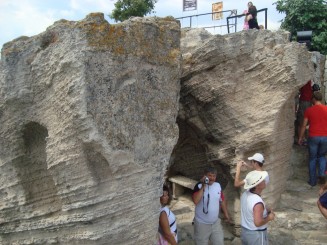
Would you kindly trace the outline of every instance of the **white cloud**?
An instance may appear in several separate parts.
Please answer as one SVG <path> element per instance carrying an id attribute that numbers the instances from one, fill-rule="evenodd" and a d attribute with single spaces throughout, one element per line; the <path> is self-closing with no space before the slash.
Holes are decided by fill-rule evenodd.
<path id="1" fill-rule="evenodd" d="M 105 17 L 111 12 L 114 7 L 114 2 L 110 0 L 69 0 L 71 1 L 63 0 L 50 1 L 38 0 L 22 0 L 18 1 L 8 0 L 0 0 L 0 48 L 6 42 L 10 41 L 20 36 L 29 36 L 38 34 L 42 32 L 56 21 L 61 19 L 74 20 L 78 21 L 84 18 L 88 14 L 92 12 L 100 12 L 104 13 Z"/>
<path id="2" fill-rule="evenodd" d="M 12 23 L 19 26 L 22 28 L 22 35 L 34 35 L 35 33 L 43 31 L 56 20 L 55 13 L 54 11 L 49 10 L 45 11 L 41 11 L 38 9 L 32 6 L 23 4 L 23 5 L 18 6 L 16 10 L 12 13 L 14 13 L 14 21 L 16 22 Z M 22 26 L 21 23 L 25 23 Z"/>
<path id="3" fill-rule="evenodd" d="M 82 13 L 85 15 L 91 12 L 101 12 L 105 14 L 106 15 L 110 13 L 114 7 L 114 2 L 109 0 L 96 0 L 98 1 L 92 0 L 70 0 L 69 3 L 70 8 L 74 11 L 77 12 Z"/>
<path id="4" fill-rule="evenodd" d="M 273 31 L 280 29 L 280 22 L 272 21 L 269 19 L 267 21 L 267 25 L 269 30 L 275 30 Z"/>
<path id="5" fill-rule="evenodd" d="M 0 47 L 5 43 L 23 35 L 31 36 L 42 32 L 56 21 L 62 19 L 73 20 L 77 21 L 82 19 L 88 14 L 92 12 L 100 12 L 104 13 L 106 19 L 112 22 L 108 17 L 114 7 L 115 0 L 27 0 L 0 0 Z M 159 0 L 155 6 L 155 14 L 150 14 L 162 17 L 169 16 L 179 17 L 197 14 L 207 13 L 211 12 L 212 3 L 218 1 L 202 0 L 198 0 L 198 10 L 185 12 L 182 11 L 182 0 Z M 271 4 L 276 0 L 257 1 L 257 9 L 268 8 L 268 29 L 277 29 L 279 25 L 278 21 L 283 18 L 277 12 L 275 6 Z M 224 1 L 224 10 L 229 9 L 237 9 L 240 14 L 246 7 L 247 1 L 241 0 Z M 210 15 L 206 17 L 198 17 L 193 19 L 193 23 L 196 27 L 213 25 Z M 242 24 L 242 20 L 238 20 L 240 27 Z M 184 20 L 185 23 L 189 23 L 189 20 Z M 218 25 L 217 22 L 213 24 Z M 226 23 L 226 19 L 223 22 Z"/>
<path id="6" fill-rule="evenodd" d="M 9 4 L 7 0 L 6 4 L 1 3 L 0 18 L 0 31 L 1 35 L 0 40 L 0 46 L 5 42 L 9 41 L 23 35 L 30 36 L 43 31 L 56 20 L 54 12 L 50 10 L 44 11 L 40 11 L 36 6 L 32 5 L 27 1 L 22 1 L 16 2 L 12 1 L 11 0 Z"/>

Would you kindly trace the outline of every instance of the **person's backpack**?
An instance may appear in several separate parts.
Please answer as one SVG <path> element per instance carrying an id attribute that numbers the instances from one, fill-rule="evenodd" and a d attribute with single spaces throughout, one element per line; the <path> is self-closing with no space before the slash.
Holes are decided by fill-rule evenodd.
<path id="1" fill-rule="evenodd" d="M 319 200 L 322 206 L 327 209 L 327 192 L 324 193 L 324 194 L 320 196 Z"/>

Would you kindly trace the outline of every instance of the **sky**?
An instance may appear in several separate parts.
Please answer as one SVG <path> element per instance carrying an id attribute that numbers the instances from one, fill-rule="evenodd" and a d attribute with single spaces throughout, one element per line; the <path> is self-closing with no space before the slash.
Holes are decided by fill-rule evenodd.
<path id="1" fill-rule="evenodd" d="M 78 21 L 84 19 L 87 14 L 94 12 L 102 12 L 109 23 L 114 24 L 116 22 L 108 17 L 108 16 L 114 8 L 114 4 L 116 0 L 0 0 L 0 48 L 2 48 L 3 44 L 21 36 L 31 36 L 36 35 L 44 31 L 56 21 L 62 19 L 73 21 Z M 189 11 L 183 11 L 183 0 L 158 0 L 155 6 L 154 12 L 148 16 L 156 16 L 161 17 L 172 16 L 176 18 L 207 13 L 212 12 L 212 4 L 221 1 L 219 0 L 212 1 L 208 0 L 197 0 L 197 10 Z M 259 9 L 268 8 L 268 22 L 267 26 L 269 30 L 277 30 L 284 15 L 279 13 L 276 9 L 276 5 L 273 5 L 274 0 L 257 1 L 253 0 L 253 4 Z M 226 17 L 229 16 L 226 12 L 223 20 L 212 21 L 211 15 L 194 17 L 192 19 L 192 27 L 201 27 L 226 25 Z M 247 9 L 247 0 L 225 0 L 223 3 L 223 10 L 231 10 L 236 9 L 238 14 L 242 14 L 243 10 Z M 212 34 L 227 34 L 227 27 L 216 27 L 208 29 Z M 190 19 L 186 18 L 180 21 L 183 28 L 190 25 Z M 264 14 L 262 12 L 258 14 L 258 20 L 259 24 L 264 24 Z M 239 17 L 238 21 L 237 30 L 242 30 L 242 25 L 243 19 Z"/>

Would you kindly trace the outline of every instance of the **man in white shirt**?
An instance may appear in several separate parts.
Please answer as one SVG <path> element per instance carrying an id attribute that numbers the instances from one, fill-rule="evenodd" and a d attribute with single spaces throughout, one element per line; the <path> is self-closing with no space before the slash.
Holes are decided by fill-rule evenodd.
<path id="1" fill-rule="evenodd" d="M 219 214 L 220 208 L 221 206 L 224 216 L 230 224 L 231 222 L 227 208 L 226 202 L 220 185 L 216 180 L 217 171 L 214 167 L 209 167 L 204 170 L 204 175 L 201 179 L 200 182 L 195 185 L 192 198 L 196 206 L 195 208 L 194 229 L 194 234 L 196 245 L 208 245 L 210 239 L 212 245 L 224 245 L 224 235 Z"/>

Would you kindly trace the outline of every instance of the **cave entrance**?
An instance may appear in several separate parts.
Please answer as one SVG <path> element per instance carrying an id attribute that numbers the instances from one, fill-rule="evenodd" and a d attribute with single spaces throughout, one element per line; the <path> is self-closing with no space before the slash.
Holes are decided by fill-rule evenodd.
<path id="1" fill-rule="evenodd" d="M 223 189 L 228 185 L 228 179 L 229 167 L 224 165 L 222 162 L 216 159 L 212 159 L 212 155 L 205 144 L 200 142 L 206 142 L 201 139 L 202 135 L 183 120 L 179 119 L 177 121 L 179 128 L 179 138 L 171 156 L 170 163 L 167 171 L 166 176 L 169 181 L 171 189 L 173 189 L 173 193 L 178 196 L 184 193 L 190 193 L 198 180 L 202 178 L 204 169 L 208 166 L 216 167 L 217 171 L 217 180 L 221 185 Z"/>
<path id="2" fill-rule="evenodd" d="M 35 122 L 31 122 L 26 124 L 23 130 L 24 154 L 23 156 L 19 158 L 15 164 L 20 181 L 25 193 L 25 204 L 34 210 L 47 212 L 52 211 L 57 211 L 61 209 L 61 202 L 58 196 L 57 189 L 51 174 L 47 166 L 46 139 L 48 136 L 48 130 L 41 125 Z"/>

